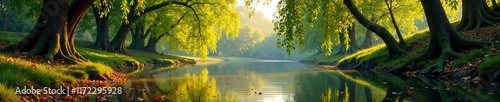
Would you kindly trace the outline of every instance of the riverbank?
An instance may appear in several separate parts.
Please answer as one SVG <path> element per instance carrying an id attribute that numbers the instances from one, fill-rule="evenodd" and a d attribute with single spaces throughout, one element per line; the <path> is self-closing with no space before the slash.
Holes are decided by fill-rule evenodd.
<path id="1" fill-rule="evenodd" d="M 340 69 L 371 69 L 375 70 L 395 72 L 395 74 L 399 74 L 403 73 L 408 76 L 421 75 L 420 71 L 432 64 L 435 60 L 424 61 L 420 63 L 416 63 L 417 68 L 411 70 L 406 68 L 402 69 L 396 69 L 401 65 L 422 54 L 426 51 L 430 39 L 428 29 L 420 32 L 406 36 L 405 37 L 406 42 L 412 45 L 413 48 L 403 55 L 388 59 L 388 53 L 385 44 L 376 45 L 372 47 L 358 51 L 355 53 L 344 55 L 323 56 L 323 54 L 316 54 L 302 60 L 301 62 L 310 64 L 336 66 Z M 478 75 L 482 79 L 494 80 L 499 78 L 500 72 L 500 45 L 498 37 L 498 31 L 500 31 L 500 23 L 497 24 L 473 30 L 458 32 L 464 37 L 471 40 L 477 41 L 490 42 L 491 46 L 487 49 L 471 49 L 458 51 L 460 58 L 456 59 L 448 59 L 443 72 L 431 75 L 432 76 L 460 78 L 467 80 L 471 80 Z"/>
<path id="2" fill-rule="evenodd" d="M 129 78 L 134 76 L 133 73 L 152 66 L 172 66 L 177 65 L 196 64 L 195 60 L 178 56 L 158 54 L 133 50 L 127 50 L 130 52 L 127 55 L 118 53 L 113 53 L 102 51 L 96 49 L 86 48 L 93 42 L 75 39 L 76 50 L 89 61 L 80 63 L 73 65 L 65 64 L 63 60 L 58 60 L 51 64 L 42 61 L 40 56 L 28 57 L 27 53 L 9 52 L 0 52 L 0 65 L 2 69 L 0 73 L 0 96 L 6 99 L 0 99 L 0 101 L 23 100 L 28 100 L 32 99 L 37 100 L 44 98 L 52 97 L 53 96 L 31 95 L 24 95 L 20 96 L 14 94 L 14 88 L 21 86 L 35 86 L 39 88 L 45 87 L 74 86 L 85 86 L 94 85 L 107 86 L 115 84 L 122 84 Z M 13 32 L 0 32 L 0 48 L 3 48 L 7 46 L 23 39 L 26 34 Z M 74 100 L 80 98 L 79 96 L 74 96 L 70 97 L 64 97 L 60 100 Z M 12 96 L 17 96 L 19 97 L 10 97 Z"/>

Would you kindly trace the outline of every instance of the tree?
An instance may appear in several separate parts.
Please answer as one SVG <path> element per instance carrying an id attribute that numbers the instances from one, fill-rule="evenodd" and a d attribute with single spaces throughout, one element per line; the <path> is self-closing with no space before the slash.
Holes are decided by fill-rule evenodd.
<path id="1" fill-rule="evenodd" d="M 353 0 L 343 0 L 343 1 L 345 5 L 349 10 L 353 16 L 357 19 L 357 21 L 365 27 L 369 29 L 379 36 L 384 42 L 387 47 L 389 51 L 389 58 L 390 58 L 395 54 L 401 54 L 405 53 L 408 48 L 409 50 L 409 48 L 402 45 L 397 42 L 392 36 L 387 29 L 383 27 L 368 20 L 356 7 L 352 1 Z"/>
<path id="2" fill-rule="evenodd" d="M 95 20 L 96 25 L 95 23 L 97 29 L 95 42 L 91 45 L 88 47 L 98 49 L 105 51 L 111 51 L 109 41 L 109 18 L 110 18 L 108 13 L 110 13 L 110 9 L 113 7 L 109 4 L 99 4 L 93 6 L 93 13 Z M 106 0 L 101 0 L 101 2 L 104 2 Z"/>
<path id="3" fill-rule="evenodd" d="M 41 11 L 39 15 L 37 24 L 29 34 L 22 40 L 18 42 L 3 49 L 3 50 L 10 51 L 28 52 L 28 56 L 44 55 L 44 61 L 54 62 L 54 58 L 60 58 L 72 63 L 80 62 L 86 60 L 75 50 L 74 41 L 75 32 L 77 29 L 79 23 L 83 16 L 86 12 L 91 6 L 94 2 L 94 0 L 74 0 L 69 4 L 68 0 L 44 0 L 43 2 Z"/>
<path id="4" fill-rule="evenodd" d="M 129 9 L 127 1 L 123 1 L 122 10 L 129 11 L 123 13 L 127 15 L 122 16 L 125 20 L 121 25 L 116 35 L 110 43 L 112 46 L 114 51 L 120 52 L 122 53 L 126 53 L 125 47 L 125 41 L 129 31 L 133 23 L 134 23 L 143 15 L 164 7 L 170 6 L 178 8 L 185 8 L 192 11 L 193 15 L 189 17 L 196 17 L 197 23 L 192 26 L 199 26 L 195 30 L 199 31 L 197 36 L 201 37 L 203 28 L 202 27 L 212 26 L 213 25 L 202 24 L 198 13 L 209 12 L 221 15 L 213 15 L 213 16 L 236 17 L 238 16 L 230 15 L 236 13 L 228 13 L 226 14 L 217 12 L 222 10 L 224 12 L 227 10 L 232 10 L 234 11 L 232 6 L 236 3 L 234 0 L 225 0 L 221 1 L 213 0 L 199 0 L 193 1 L 189 0 L 183 1 L 174 1 L 168 0 L 156 1 L 152 1 L 145 4 L 153 4 L 147 7 L 141 0 L 134 0 L 131 7 Z M 229 29 L 229 26 L 220 26 L 221 28 L 226 27 L 227 30 L 235 29 L 233 28 Z M 233 26 L 233 22 L 224 22 Z M 230 20 L 228 19 L 220 19 L 223 20 Z M 173 13 L 178 11 L 173 11 Z M 230 33 L 235 33 L 231 31 Z M 207 50 L 202 51 L 208 51 L 208 47 Z M 195 51 L 200 51 L 199 49 Z M 215 21 L 218 22 L 220 21 Z M 223 24 L 226 25 L 228 24 Z M 237 30 L 232 30 L 235 31 Z"/>
<path id="5" fill-rule="evenodd" d="M 256 29 L 249 25 L 246 25 L 246 24 L 241 27 L 237 38 L 231 38 L 223 35 L 221 40 L 217 43 L 217 52 L 218 52 L 220 56 L 228 56 L 241 54 L 242 51 L 247 50 L 253 47 L 255 47 L 255 45 L 261 42 L 265 39 L 265 35 L 259 30 L 261 29 Z"/>
<path id="6" fill-rule="evenodd" d="M 9 8 L 10 1 L 2 0 L 0 3 L 0 17 L 3 19 L 0 19 L 1 25 L 1 30 L 3 31 L 7 31 L 7 26 L 9 18 L 15 13 L 11 13 L 13 12 L 8 10 L 10 7 Z"/>
<path id="7" fill-rule="evenodd" d="M 492 9 L 495 11 L 499 11 L 500 9 L 500 5 L 497 5 L 499 4 L 495 1 L 497 0 L 491 0 L 492 5 Z"/>
<path id="8" fill-rule="evenodd" d="M 150 28 L 146 28 L 146 26 L 143 21 L 140 21 L 135 24 L 135 28 L 131 29 L 132 40 L 131 44 L 127 47 L 128 49 L 141 50 L 145 47 L 145 41 L 146 37 L 150 34 L 151 30 Z M 152 26 L 154 26 L 153 24 Z"/>
<path id="9" fill-rule="evenodd" d="M 400 2 L 396 2 L 396 3 L 394 6 L 393 0 L 384 0 L 388 9 L 390 15 L 391 21 L 396 31 L 397 35 L 399 39 L 399 43 L 402 45 L 406 45 L 406 43 L 403 38 L 400 30 L 396 22 L 396 19 L 395 19 L 393 11 L 394 11 L 396 5 L 397 7 L 399 3 Z"/>
<path id="10" fill-rule="evenodd" d="M 486 0 L 462 0 L 463 4 L 462 2 L 463 9 L 461 22 L 457 28 L 457 30 L 468 30 L 478 28 L 484 26 L 490 26 L 499 21 L 500 19 L 500 13 L 498 13 L 489 8 L 487 4 L 486 5 Z M 448 2 L 457 2 L 459 1 L 452 0 Z"/>
<path id="11" fill-rule="evenodd" d="M 421 71 L 421 73 L 428 74 L 432 74 L 439 73 L 443 72 L 444 66 L 447 59 L 452 58 L 457 58 L 460 56 L 453 50 L 457 50 L 471 48 L 487 48 L 488 44 L 483 42 L 478 42 L 469 40 L 464 38 L 455 31 L 448 20 L 446 16 L 445 12 L 441 3 L 439 0 L 421 0 L 422 5 L 426 16 L 430 31 L 430 40 L 428 48 L 426 52 L 420 56 L 403 65 L 403 67 L 409 66 L 412 70 L 414 66 L 415 68 L 415 64 L 421 61 L 427 61 L 428 59 L 432 59 L 437 58 L 434 64 L 428 67 Z"/>
<path id="12" fill-rule="evenodd" d="M 175 17 L 178 15 L 169 15 L 162 17 L 155 17 L 155 22 L 165 22 L 163 23 L 158 23 L 154 24 L 147 30 L 154 32 L 148 37 L 150 37 L 147 44 L 144 48 L 143 51 L 155 53 L 158 53 L 156 49 L 157 44 L 162 38 L 166 36 L 169 37 L 173 37 L 173 35 L 171 31 L 168 31 L 174 29 L 177 25 L 181 24 L 180 23 L 186 16 L 190 11 L 188 11 L 181 16 L 176 21 L 172 23 L 168 23 L 168 22 L 172 22 L 173 19 L 170 19 Z M 166 29 L 167 31 L 164 31 L 163 27 L 160 26 L 170 26 Z M 175 39 L 173 40 L 181 40 L 179 39 L 173 38 Z M 172 16 L 174 17 L 169 17 Z M 162 25 L 165 24 L 167 25 Z"/>

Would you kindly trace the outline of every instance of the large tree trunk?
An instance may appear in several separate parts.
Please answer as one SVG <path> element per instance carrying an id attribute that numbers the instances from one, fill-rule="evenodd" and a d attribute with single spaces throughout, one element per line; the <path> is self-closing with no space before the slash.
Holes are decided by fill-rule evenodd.
<path id="1" fill-rule="evenodd" d="M 97 34 L 95 42 L 89 47 L 93 48 L 98 49 L 105 51 L 112 51 L 111 47 L 109 43 L 109 36 L 108 15 L 103 15 L 103 16 L 101 19 L 99 12 L 101 12 L 98 7 L 93 7 L 93 12 L 94 14 L 97 27 Z"/>
<path id="2" fill-rule="evenodd" d="M 353 24 L 353 26 L 349 28 L 348 32 L 349 40 L 349 49 L 346 51 L 349 53 L 354 53 L 359 50 L 361 49 L 358 44 L 356 36 L 355 26 Z"/>
<path id="3" fill-rule="evenodd" d="M 159 41 L 164 35 L 159 35 L 161 36 L 150 36 L 150 38 L 145 48 L 144 47 L 144 51 L 154 53 L 158 53 L 156 50 L 156 46 Z"/>
<path id="4" fill-rule="evenodd" d="M 81 56 L 79 55 L 75 49 L 74 42 L 75 31 L 76 31 L 78 24 L 83 16 L 90 7 L 95 0 L 74 0 L 68 8 L 68 0 L 44 0 L 37 24 L 36 24 L 34 29 L 23 40 L 16 43 L 5 48 L 6 51 L 11 51 L 28 52 L 28 56 L 43 55 L 45 61 L 54 62 L 54 57 L 62 59 L 69 62 L 74 63 L 80 62 L 86 60 Z"/>
<path id="5" fill-rule="evenodd" d="M 456 50 L 472 48 L 487 48 L 487 44 L 482 42 L 471 41 L 466 39 L 459 35 L 457 31 L 454 30 L 448 20 L 444 10 L 439 0 L 421 0 L 421 3 L 424 9 L 430 31 L 430 36 L 431 38 L 429 46 L 426 52 L 422 55 L 412 60 L 408 63 L 403 65 L 403 67 L 410 65 L 410 68 L 413 68 L 417 62 L 422 61 L 428 61 L 428 59 L 438 58 L 433 65 L 421 71 L 421 73 L 426 74 L 432 73 L 433 74 L 438 74 L 443 72 L 444 65 L 447 59 L 454 57 L 456 58 L 460 56 L 453 51 Z"/>
<path id="6" fill-rule="evenodd" d="M 347 53 L 347 50 L 345 41 L 346 39 L 344 34 L 342 33 L 338 33 L 340 34 L 339 37 L 339 42 L 340 40 L 339 48 L 340 46 L 339 51 L 334 55 L 342 55 Z"/>
<path id="7" fill-rule="evenodd" d="M 491 0 L 492 4 L 492 7 L 494 11 L 500 11 L 500 5 L 497 5 L 499 4 L 495 1 L 497 0 Z"/>
<path id="8" fill-rule="evenodd" d="M 6 12 L 3 12 L 2 19 L 2 23 L 1 21 L 2 25 L 2 31 L 7 31 L 7 26 L 8 22 L 7 22 L 9 19 L 9 15 L 6 14 Z"/>
<path id="9" fill-rule="evenodd" d="M 366 29 L 365 38 L 363 44 L 359 47 L 364 48 L 368 48 L 372 46 L 373 46 L 373 32 L 368 29 Z"/>
<path id="10" fill-rule="evenodd" d="M 154 10 L 167 6 L 174 3 L 176 4 L 180 4 L 186 5 L 188 4 L 183 4 L 188 2 L 170 1 L 166 1 L 162 3 L 157 4 L 146 8 L 138 13 L 135 9 L 137 8 L 138 0 L 134 0 L 132 1 L 136 3 L 132 3 L 134 4 L 130 7 L 130 12 L 131 13 L 127 14 L 127 21 L 129 22 L 123 21 L 116 35 L 110 43 L 114 51 L 122 53 L 127 53 L 126 49 L 125 48 L 125 42 L 127 38 L 127 36 L 131 28 L 133 23 L 137 21 L 141 15 L 143 15 Z"/>
<path id="11" fill-rule="evenodd" d="M 344 3 L 347 7 L 351 13 L 357 20 L 358 22 L 368 29 L 369 29 L 379 36 L 384 42 L 387 47 L 389 51 L 389 58 L 393 57 L 392 56 L 392 55 L 397 54 L 399 55 L 405 53 L 408 48 L 398 43 L 387 30 L 383 27 L 367 19 L 356 7 L 352 1 L 353 0 L 344 0 Z"/>
<path id="12" fill-rule="evenodd" d="M 373 32 L 367 28 L 366 27 L 365 38 L 363 44 L 359 47 L 364 48 L 368 48 L 372 46 L 373 46 Z M 378 21 L 377 17 L 373 17 L 369 20 L 375 23 L 379 22 Z M 378 17 L 379 18 L 385 15 L 384 13 L 382 16 Z"/>
<path id="13" fill-rule="evenodd" d="M 132 30 L 131 31 L 132 36 L 132 40 L 131 44 L 126 48 L 130 49 L 139 50 L 143 50 L 143 49 L 145 46 L 145 40 L 147 36 L 150 32 L 149 28 L 146 32 L 146 30 L 143 22 L 139 22 L 134 26 L 136 27 Z"/>
<path id="14" fill-rule="evenodd" d="M 463 11 L 462 14 L 463 15 L 459 26 L 458 26 L 457 30 L 469 30 L 477 28 L 484 26 L 490 26 L 499 21 L 500 14 L 494 11 L 487 6 L 486 1 L 487 0 L 462 0 Z"/>
<path id="15" fill-rule="evenodd" d="M 405 42 L 398 26 L 395 19 L 393 12 L 394 6 L 393 8 L 392 2 L 394 1 L 390 0 L 391 1 L 385 0 L 386 5 L 389 11 L 390 17 L 391 17 L 391 21 L 396 31 L 399 41 L 400 44 L 402 45 L 406 45 L 406 42 Z"/>
<path id="16" fill-rule="evenodd" d="M 2 23 L 1 27 L 2 27 L 1 31 L 7 31 L 8 22 L 10 17 L 11 17 L 13 13 L 12 12 L 8 12 L 5 10 L 0 10 L 1 18 L 1 25 Z M 6 1 L 2 0 L 0 3 L 0 5 L 1 5 L 5 8 L 10 8 L 9 4 L 10 4 L 11 1 Z"/>

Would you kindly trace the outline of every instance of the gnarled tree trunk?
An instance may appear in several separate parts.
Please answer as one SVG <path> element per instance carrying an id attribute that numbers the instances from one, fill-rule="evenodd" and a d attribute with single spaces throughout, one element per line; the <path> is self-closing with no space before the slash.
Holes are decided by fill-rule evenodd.
<path id="1" fill-rule="evenodd" d="M 400 54 L 406 53 L 406 50 L 410 48 L 408 48 L 398 43 L 387 30 L 387 29 L 367 19 L 356 7 L 352 1 L 353 0 L 344 0 L 344 4 L 346 5 L 350 12 L 356 19 L 358 22 L 368 29 L 372 31 L 376 34 L 383 40 L 389 51 L 389 58 L 390 58 L 395 54 L 399 55 Z"/>
<path id="2" fill-rule="evenodd" d="M 462 18 L 457 30 L 469 30 L 477 28 L 484 26 L 490 26 L 499 21 L 500 13 L 498 13 L 489 8 L 486 3 L 486 0 L 462 0 L 463 11 L 462 14 Z"/>
<path id="3" fill-rule="evenodd" d="M 156 50 L 156 46 L 160 39 L 163 38 L 164 34 L 157 36 L 150 36 L 150 38 L 145 48 L 144 47 L 144 51 L 154 53 L 158 53 Z"/>
<path id="4" fill-rule="evenodd" d="M 427 61 L 429 59 L 438 58 L 435 63 L 431 66 L 421 71 L 421 73 L 426 74 L 438 74 L 443 72 L 444 66 L 446 60 L 452 57 L 458 58 L 460 56 L 453 50 L 457 50 L 471 48 L 487 48 L 487 43 L 479 42 L 468 40 L 464 38 L 455 31 L 448 20 L 444 10 L 439 0 L 421 0 L 422 5 L 426 16 L 430 31 L 430 36 L 431 38 L 429 46 L 426 52 L 422 55 L 412 60 L 408 63 L 403 65 L 403 67 L 410 65 L 410 68 L 413 68 L 417 62 L 423 61 Z"/>
<path id="5" fill-rule="evenodd" d="M 89 47 L 92 48 L 99 49 L 105 51 L 110 51 L 112 50 L 110 45 L 109 42 L 109 36 L 108 15 L 103 15 L 103 16 L 101 19 L 99 12 L 101 12 L 99 8 L 95 7 L 93 7 L 93 11 L 95 18 L 97 29 L 97 33 L 95 42 Z"/>
<path id="6" fill-rule="evenodd" d="M 34 28 L 29 35 L 19 42 L 18 42 L 3 49 L 7 51 L 11 51 L 28 52 L 28 56 L 43 55 L 45 61 L 54 62 L 54 58 L 59 58 L 69 62 L 74 63 L 80 62 L 86 60 L 80 55 L 79 55 L 75 49 L 74 42 L 74 38 L 77 27 L 83 16 L 90 7 L 95 0 L 74 0 L 68 7 L 68 0 L 44 0 L 41 11 L 42 11 L 39 16 L 38 21 Z"/>
<path id="7" fill-rule="evenodd" d="M 368 48 L 372 46 L 373 46 L 373 32 L 368 29 L 366 29 L 365 38 L 363 44 L 359 47 L 364 48 Z"/>
<path id="8" fill-rule="evenodd" d="M 497 5 L 499 4 L 495 1 L 497 0 L 491 0 L 492 4 L 492 9 L 495 11 L 500 11 L 500 5 Z"/>
<path id="9" fill-rule="evenodd" d="M 150 32 L 150 29 L 146 30 L 146 29 L 143 22 L 138 22 L 135 26 L 135 28 L 131 30 L 132 34 L 132 40 L 131 44 L 126 48 L 130 49 L 139 50 L 143 50 L 143 49 L 145 46 L 145 42 L 146 36 L 148 36 Z"/>

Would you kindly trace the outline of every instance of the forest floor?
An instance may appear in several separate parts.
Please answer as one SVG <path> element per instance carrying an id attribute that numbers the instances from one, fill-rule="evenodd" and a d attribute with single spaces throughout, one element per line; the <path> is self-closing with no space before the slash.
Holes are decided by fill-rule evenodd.
<path id="1" fill-rule="evenodd" d="M 88 95 L 78 95 L 69 97 L 63 96 L 37 95 L 15 95 L 14 90 L 15 87 L 26 86 L 34 86 L 35 88 L 50 87 L 54 88 L 61 86 L 67 87 L 78 86 L 98 86 L 123 85 L 126 80 L 135 76 L 134 74 L 145 68 L 155 66 L 173 66 L 190 64 L 194 64 L 195 60 L 188 58 L 170 55 L 166 55 L 132 50 L 128 50 L 130 54 L 123 54 L 106 52 L 95 49 L 87 48 L 93 42 L 76 39 L 75 43 L 77 51 L 89 61 L 73 65 L 66 64 L 61 59 L 52 64 L 43 63 L 41 56 L 28 57 L 26 53 L 0 52 L 0 81 L 0 101 L 4 101 L 13 102 L 11 101 L 39 100 L 52 99 L 49 97 L 61 97 L 58 99 L 70 101 L 72 100 L 88 98 Z M 23 39 L 27 35 L 23 33 L 7 32 L 0 32 L 0 49 Z"/>
<path id="2" fill-rule="evenodd" d="M 476 41 L 490 42 L 491 46 L 487 49 L 471 49 L 456 51 L 460 54 L 460 58 L 456 59 L 448 59 L 443 73 L 440 74 L 439 77 L 453 77 L 460 78 L 464 80 L 471 80 L 478 77 L 485 78 L 492 80 L 499 77 L 500 71 L 500 43 L 498 38 L 500 30 L 500 23 L 494 24 L 496 25 L 483 27 L 477 29 L 458 32 L 465 38 Z M 324 54 L 316 54 L 308 57 L 300 61 L 302 62 L 315 65 L 330 66 L 336 66 L 342 69 L 367 69 L 363 67 L 370 67 L 376 70 L 390 70 L 424 53 L 428 47 L 428 43 L 430 39 L 429 34 L 429 30 L 427 29 L 414 34 L 411 34 L 404 37 L 407 43 L 411 44 L 413 48 L 405 54 L 394 58 L 388 59 L 388 53 L 385 44 L 375 45 L 369 48 L 358 51 L 355 53 L 344 55 L 328 56 L 324 56 Z M 436 60 L 429 60 L 417 64 L 420 69 L 409 71 L 405 71 L 403 75 L 414 76 L 418 75 L 420 70 L 432 64 Z M 456 27 L 458 23 L 451 24 Z"/>

